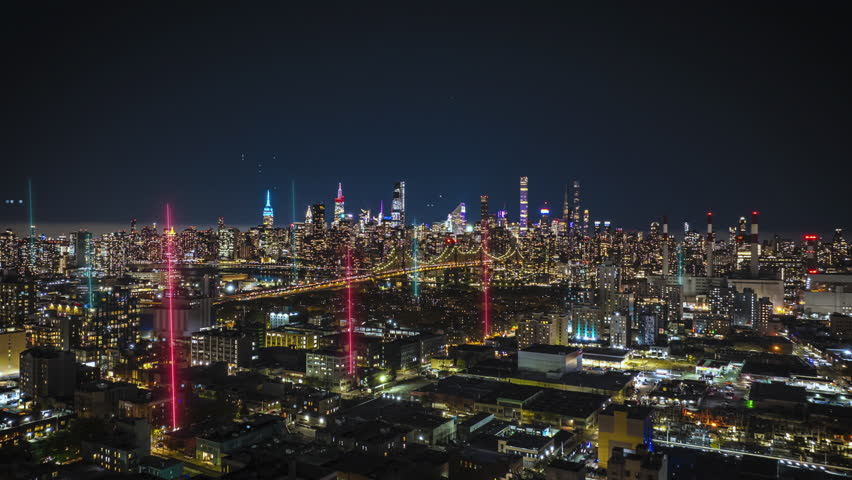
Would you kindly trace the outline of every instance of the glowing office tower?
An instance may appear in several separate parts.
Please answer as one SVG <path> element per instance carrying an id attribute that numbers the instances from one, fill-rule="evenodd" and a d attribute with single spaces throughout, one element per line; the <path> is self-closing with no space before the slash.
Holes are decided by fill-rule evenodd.
<path id="1" fill-rule="evenodd" d="M 572 238 L 580 236 L 581 228 L 582 213 L 580 198 L 580 186 L 579 181 L 573 181 L 573 216 L 571 226 L 571 234 Z"/>
<path id="2" fill-rule="evenodd" d="M 712 216 L 712 212 L 707 212 L 707 233 L 705 245 L 705 253 L 706 262 L 705 269 L 707 277 L 713 277 L 714 273 L 714 250 L 715 238 L 713 230 Z"/>
<path id="3" fill-rule="evenodd" d="M 342 192 L 342 185 L 340 182 L 338 185 L 337 195 L 335 199 L 334 212 L 334 216 L 333 223 L 336 224 L 340 223 L 345 217 L 344 200 L 344 196 Z"/>
<path id="4" fill-rule="evenodd" d="M 750 273 L 753 279 L 759 278 L 759 258 L 760 252 L 759 235 L 758 212 L 753 210 L 751 220 L 751 229 L 750 248 L 751 252 L 750 261 Z"/>
<path id="5" fill-rule="evenodd" d="M 464 234 L 466 223 L 466 207 L 465 203 L 460 203 L 449 215 L 449 226 L 450 232 L 456 235 L 460 235 Z"/>
<path id="6" fill-rule="evenodd" d="M 263 210 L 262 224 L 266 227 L 273 227 L 273 222 L 274 216 L 273 209 L 271 206 L 271 200 L 270 191 L 267 189 L 266 204 Z"/>
<path id="7" fill-rule="evenodd" d="M 480 198 L 480 224 L 482 229 L 487 228 L 489 219 L 488 195 L 481 195 Z"/>
<path id="8" fill-rule="evenodd" d="M 403 227 L 405 224 L 405 181 L 400 181 L 395 184 L 394 188 L 392 204 L 391 220 L 394 227 Z"/>
<path id="9" fill-rule="evenodd" d="M 572 218 L 572 211 L 570 203 L 570 189 L 568 184 L 566 184 L 565 187 L 563 205 L 563 212 L 562 219 L 565 224 L 569 224 Z"/>
<path id="10" fill-rule="evenodd" d="M 522 176 L 520 179 L 520 229 L 521 235 L 525 235 L 528 228 L 528 177 Z"/>
<path id="11" fill-rule="evenodd" d="M 507 227 L 507 220 L 508 214 L 507 210 L 499 210 L 497 211 L 496 226 L 501 227 Z"/>
<path id="12" fill-rule="evenodd" d="M 664 277 L 668 275 L 669 271 L 669 250 L 668 227 L 668 217 L 663 215 L 662 246 L 662 260 L 661 275 Z"/>
<path id="13" fill-rule="evenodd" d="M 546 201 L 540 209 L 540 222 L 539 224 L 541 228 L 549 228 L 550 224 L 550 217 L 551 211 L 549 206 Z"/>

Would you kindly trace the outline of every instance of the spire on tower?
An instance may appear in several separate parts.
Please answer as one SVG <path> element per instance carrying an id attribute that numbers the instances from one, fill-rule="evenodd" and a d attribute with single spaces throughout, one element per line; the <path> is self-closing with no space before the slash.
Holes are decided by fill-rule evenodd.
<path id="1" fill-rule="evenodd" d="M 268 227 L 272 227 L 273 223 L 274 215 L 273 209 L 271 206 L 271 195 L 270 190 L 267 190 L 266 200 L 266 204 L 263 210 L 262 217 L 263 221 L 262 224 Z"/>
<path id="2" fill-rule="evenodd" d="M 333 223 L 336 224 L 340 223 L 345 217 L 344 197 L 342 190 L 342 183 L 338 183 L 337 195 L 335 199 L 334 210 L 334 214 Z"/>

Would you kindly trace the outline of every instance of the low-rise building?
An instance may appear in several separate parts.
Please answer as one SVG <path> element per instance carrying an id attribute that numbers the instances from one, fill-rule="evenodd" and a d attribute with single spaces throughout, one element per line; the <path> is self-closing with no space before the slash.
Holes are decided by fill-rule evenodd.
<path id="1" fill-rule="evenodd" d="M 126 420 L 115 421 L 110 425 L 111 429 L 107 435 L 92 441 L 84 441 L 81 446 L 81 454 L 83 458 L 112 472 L 121 473 L 137 473 L 139 469 L 139 463 L 142 458 L 150 454 L 150 447 L 151 431 L 149 423 L 142 419 L 124 419 Z"/>
<path id="2" fill-rule="evenodd" d="M 497 451 L 500 453 L 506 453 L 522 457 L 525 468 L 531 468 L 553 455 L 555 451 L 553 438 L 549 437 L 521 432 L 516 432 L 509 436 L 497 438 Z"/>
<path id="3" fill-rule="evenodd" d="M 468 447 L 451 454 L 448 469 L 448 480 L 510 480 L 519 478 L 523 468 L 523 459 L 515 455 Z"/>
<path id="4" fill-rule="evenodd" d="M 640 444 L 650 444 L 652 437 L 652 409 L 647 407 L 633 407 L 611 404 L 599 414 L 598 421 L 599 428 L 598 445 L 598 455 L 599 463 L 602 468 L 607 468 L 607 462 L 613 455 L 613 450 L 618 447 L 629 450 Z"/>
<path id="5" fill-rule="evenodd" d="M 190 348 L 192 366 L 202 366 L 220 362 L 226 363 L 230 368 L 249 367 L 251 363 L 253 351 L 256 343 L 252 337 L 244 333 L 233 330 L 217 329 L 209 329 L 192 334 Z"/>
<path id="6" fill-rule="evenodd" d="M 306 377 L 316 380 L 326 385 L 340 388 L 349 383 L 350 379 L 348 371 L 348 357 L 345 351 L 333 349 L 321 349 L 314 351 L 309 351 L 306 355 Z"/>
<path id="7" fill-rule="evenodd" d="M 183 462 L 175 459 L 149 455 L 143 457 L 139 462 L 139 473 L 145 475 L 164 480 L 174 480 L 183 476 Z"/>
<path id="8" fill-rule="evenodd" d="M 560 377 L 569 372 L 578 371 L 582 369 L 582 350 L 571 347 L 552 345 L 536 344 L 518 351 L 518 369 L 522 371 L 536 372 L 551 376 Z"/>
<path id="9" fill-rule="evenodd" d="M 218 426 L 196 436 L 195 441 L 195 459 L 217 468 L 221 468 L 223 456 L 234 450 L 252 445 L 284 432 L 284 426 L 281 417 L 270 415 L 256 414 L 243 421 L 231 423 L 225 426 Z"/>
<path id="10" fill-rule="evenodd" d="M 639 445 L 635 451 L 627 451 L 622 447 L 615 447 L 607 464 L 607 480 L 665 480 L 669 477 L 667 473 L 668 461 L 666 455 L 647 451 L 646 445 Z"/>

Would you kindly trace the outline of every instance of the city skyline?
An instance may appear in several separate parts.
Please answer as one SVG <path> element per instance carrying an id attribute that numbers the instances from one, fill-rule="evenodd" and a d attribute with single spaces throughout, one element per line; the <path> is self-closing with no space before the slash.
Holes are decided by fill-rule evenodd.
<path id="1" fill-rule="evenodd" d="M 323 203 L 329 208 L 343 208 L 342 204 L 337 204 L 342 183 L 337 181 L 335 193 L 322 198 L 317 194 L 310 198 L 320 198 L 314 201 L 292 204 L 292 189 L 276 201 L 279 196 L 272 196 L 273 189 L 262 190 L 263 198 L 261 202 L 264 206 L 270 205 L 279 212 L 275 226 L 286 227 L 295 222 L 304 221 L 304 210 L 314 203 Z M 51 236 L 56 236 L 80 229 L 90 230 L 97 234 L 126 230 L 131 221 L 140 221 L 138 216 L 131 215 L 124 221 L 91 221 L 68 219 L 62 222 L 40 222 L 35 214 L 36 233 Z M 645 224 L 621 224 L 610 219 L 620 217 L 616 214 L 611 216 L 592 214 L 591 221 L 609 221 L 614 225 L 627 231 L 648 231 L 650 223 L 661 222 L 663 217 L 669 217 L 673 234 L 684 232 L 683 227 L 689 225 L 691 230 L 699 230 L 707 210 L 688 212 L 686 217 L 679 218 L 668 211 L 683 209 L 664 209 L 660 215 L 648 217 Z M 7 219 L 5 224 L 0 225 L 3 230 L 10 229 L 19 234 L 29 234 L 28 210 L 27 200 L 12 198 L 2 200 Z M 422 214 L 418 223 L 428 225 L 445 221 L 447 215 L 459 204 L 473 204 L 475 202 L 462 200 L 455 203 L 444 198 L 433 194 L 420 211 L 426 210 L 435 212 L 436 219 Z M 516 198 L 515 205 L 526 202 L 528 206 L 527 218 L 530 223 L 538 222 L 541 208 L 553 209 L 550 218 L 562 218 L 555 207 L 556 203 L 545 200 L 537 204 L 528 201 L 531 192 L 536 199 L 528 176 L 521 176 L 521 190 L 526 189 L 526 195 L 522 194 L 523 200 Z M 787 227 L 765 229 L 760 239 L 765 239 L 772 235 L 789 236 L 796 236 L 803 233 L 816 233 L 823 237 L 831 235 L 837 229 L 846 230 L 841 224 L 833 226 L 821 226 L 799 231 L 792 230 Z M 384 204 L 389 213 L 393 203 L 391 191 L 391 201 L 380 199 L 373 202 L 351 202 L 365 207 L 354 207 L 356 211 L 346 210 L 347 214 L 357 217 L 361 210 L 371 210 L 375 215 Z M 717 219 L 729 226 L 734 226 L 738 220 L 749 216 L 752 209 L 745 208 L 735 212 L 723 212 L 712 210 Z M 509 222 L 523 224 L 522 207 L 516 207 L 513 212 L 508 201 L 493 207 L 489 210 L 493 215 L 506 210 Z M 266 222 L 264 213 L 260 214 L 261 222 L 255 223 L 248 217 L 257 216 L 255 211 L 252 216 L 246 211 L 237 216 L 236 222 L 226 221 L 229 225 L 247 229 Z M 202 229 L 215 226 L 217 218 L 225 216 L 217 215 L 212 219 L 197 220 L 183 219 L 174 223 L 176 227 L 183 228 L 193 226 Z M 571 184 L 571 216 L 580 215 L 584 212 L 574 212 L 576 199 L 573 192 L 578 191 L 579 183 L 575 179 Z M 142 216 L 141 225 L 164 224 L 163 219 L 154 216 L 147 219 Z M 410 214 L 410 202 L 407 207 L 408 219 L 405 224 L 411 224 L 418 216 Z M 771 209 L 761 216 L 778 219 Z M 441 208 L 451 204 L 452 208 L 441 213 Z M 589 189 L 585 185 L 582 189 L 584 198 Z M 589 205 L 583 202 L 582 209 L 589 209 Z M 506 197 L 502 191 L 497 197 Z M 0 215 L 0 222 L 5 219 Z"/>

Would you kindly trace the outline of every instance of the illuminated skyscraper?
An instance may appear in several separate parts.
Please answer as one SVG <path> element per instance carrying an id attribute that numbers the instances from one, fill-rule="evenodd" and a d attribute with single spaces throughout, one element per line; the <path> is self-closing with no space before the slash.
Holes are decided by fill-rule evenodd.
<path id="1" fill-rule="evenodd" d="M 326 226 L 325 219 L 326 206 L 322 203 L 310 205 L 306 219 L 306 223 L 311 224 L 315 234 L 325 229 Z"/>
<path id="2" fill-rule="evenodd" d="M 549 206 L 546 201 L 540 209 L 540 228 L 550 228 L 550 215 L 551 211 Z"/>
<path id="3" fill-rule="evenodd" d="M 392 204 L 391 220 L 394 227 L 403 227 L 405 224 L 405 181 L 400 181 L 395 184 L 394 188 Z"/>
<path id="4" fill-rule="evenodd" d="M 528 228 L 528 177 L 522 176 L 520 179 L 520 229 L 521 235 L 525 235 Z"/>
<path id="5" fill-rule="evenodd" d="M 340 222 L 344 219 L 345 215 L 344 202 L 344 197 L 342 191 L 342 185 L 340 182 L 338 185 L 337 195 L 335 199 L 334 214 L 333 224 L 336 224 Z"/>
<path id="6" fill-rule="evenodd" d="M 263 210 L 263 226 L 268 227 L 272 227 L 273 223 L 274 216 L 273 209 L 271 206 L 271 201 L 270 192 L 271 191 L 267 190 L 266 204 Z"/>
<path id="7" fill-rule="evenodd" d="M 580 198 L 580 186 L 579 181 L 574 180 L 573 185 L 573 228 L 575 229 L 575 233 L 579 229 L 581 224 L 582 214 Z"/>
<path id="8" fill-rule="evenodd" d="M 466 224 L 466 207 L 465 203 L 460 203 L 449 215 L 449 228 L 450 232 L 456 235 L 462 235 L 464 232 Z"/>
<path id="9" fill-rule="evenodd" d="M 488 196 L 483 194 L 480 198 L 480 224 L 482 228 L 487 228 L 488 224 L 489 211 L 488 202 Z"/>
<path id="10" fill-rule="evenodd" d="M 506 227 L 507 225 L 507 220 L 508 212 L 505 210 L 497 210 L 496 226 L 501 227 Z"/>

